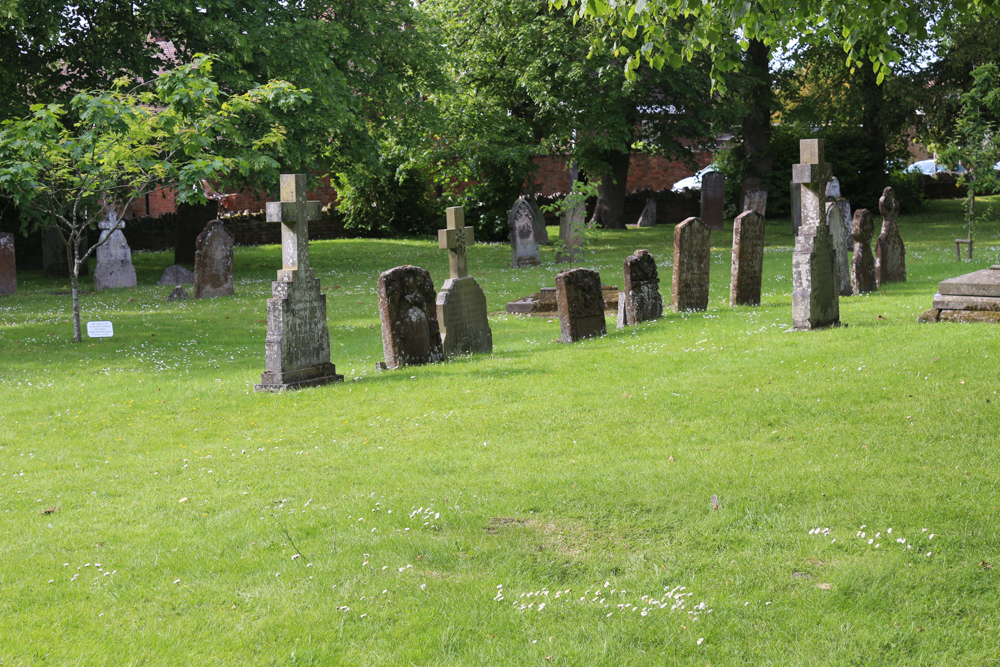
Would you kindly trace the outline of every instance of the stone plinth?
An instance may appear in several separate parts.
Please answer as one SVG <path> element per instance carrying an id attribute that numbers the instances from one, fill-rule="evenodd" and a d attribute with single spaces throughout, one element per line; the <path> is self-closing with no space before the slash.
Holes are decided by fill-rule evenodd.
<path id="1" fill-rule="evenodd" d="M 562 342 L 570 343 L 581 339 L 604 336 L 606 332 L 606 323 L 604 311 L 604 303 L 599 272 L 588 269 L 578 268 L 562 272 L 556 276 L 556 290 Z"/>
<path id="2" fill-rule="evenodd" d="M 377 289 L 383 346 L 385 361 L 380 367 L 390 369 L 411 365 L 418 365 L 442 361 L 444 356 L 436 307 L 437 297 L 429 271 L 416 266 L 404 265 L 384 272 L 378 278 Z"/>
<path id="3" fill-rule="evenodd" d="M 734 220 L 730 293 L 730 306 L 748 305 L 753 306 L 760 305 L 761 299 L 765 222 L 764 216 L 754 210 L 746 210 Z"/>
<path id="4" fill-rule="evenodd" d="M 221 221 L 216 220 L 209 223 L 197 238 L 196 243 L 194 281 L 194 299 L 203 299 L 234 295 L 233 276 L 234 241 L 232 236 Z"/>
<path id="5" fill-rule="evenodd" d="M 624 260 L 623 271 L 624 278 L 623 291 L 619 294 L 617 327 L 620 328 L 659 318 L 662 314 L 663 302 L 659 290 L 659 279 L 655 260 L 648 250 L 640 249 Z"/>
<path id="6" fill-rule="evenodd" d="M 694 217 L 686 220 L 675 227 L 674 242 L 672 286 L 672 306 L 677 311 L 698 311 L 707 309 L 709 294 L 709 275 L 711 255 L 711 231 L 700 218 Z"/>

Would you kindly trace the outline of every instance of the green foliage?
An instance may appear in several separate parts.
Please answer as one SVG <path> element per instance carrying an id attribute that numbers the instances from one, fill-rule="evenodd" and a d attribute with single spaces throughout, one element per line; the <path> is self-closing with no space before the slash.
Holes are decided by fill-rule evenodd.
<path id="1" fill-rule="evenodd" d="M 568 258 L 570 264 L 574 264 L 577 260 L 582 259 L 593 236 L 595 224 L 586 220 L 587 201 L 598 198 L 600 181 L 573 181 L 570 193 L 548 205 L 540 207 L 543 213 L 552 213 L 560 218 L 560 237 L 552 244 L 558 254 Z M 565 215 L 569 217 L 569 238 L 564 238 L 562 232 L 562 219 Z"/>
<path id="2" fill-rule="evenodd" d="M 347 228 L 366 230 L 368 236 L 403 236 L 426 235 L 435 229 L 444 213 L 440 200 L 432 198 L 426 174 L 416 169 L 408 169 L 400 165 L 372 164 L 368 163 L 336 174 L 335 186 L 339 197 L 337 205 L 344 217 Z"/>
<path id="3" fill-rule="evenodd" d="M 918 173 L 908 173 L 898 169 L 888 173 L 888 184 L 893 188 L 900 206 L 900 213 L 905 215 L 914 213 L 923 206 L 926 202 L 923 186 L 925 176 Z"/>

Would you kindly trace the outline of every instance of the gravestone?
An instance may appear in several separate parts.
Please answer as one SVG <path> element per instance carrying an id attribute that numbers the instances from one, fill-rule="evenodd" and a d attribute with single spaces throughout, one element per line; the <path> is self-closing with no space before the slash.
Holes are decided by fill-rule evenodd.
<path id="1" fill-rule="evenodd" d="M 475 243 L 473 229 L 464 225 L 464 208 L 452 207 L 446 210 L 447 229 L 439 230 L 439 248 L 449 250 L 450 277 L 445 282 L 436 298 L 437 318 L 440 329 L 442 350 L 445 357 L 463 353 L 492 353 L 492 332 L 488 322 L 486 298 L 482 289 L 472 276 L 468 275 L 466 254 L 467 248 Z"/>
<path id="2" fill-rule="evenodd" d="M 875 266 L 875 258 L 871 250 L 870 245 L 873 236 L 874 226 L 871 214 L 867 209 L 859 209 L 854 214 L 852 225 L 852 238 L 854 247 L 851 276 L 853 293 L 859 294 L 877 291 L 878 287 L 876 279 Z"/>
<path id="3" fill-rule="evenodd" d="M 662 315 L 663 303 L 659 290 L 659 281 L 655 258 L 645 249 L 639 249 L 624 260 L 624 274 L 623 291 L 619 294 L 617 327 L 621 328 L 656 319 Z"/>
<path id="4" fill-rule="evenodd" d="M 536 221 L 533 209 L 526 198 L 522 197 L 515 202 L 508 219 L 508 225 L 510 229 L 510 240 L 512 251 L 512 267 L 517 268 L 532 266 L 536 266 L 540 264 L 536 226 Z"/>
<path id="5" fill-rule="evenodd" d="M 831 173 L 831 166 L 825 162 L 823 139 L 800 140 L 800 163 L 793 165 L 793 181 L 801 186 L 801 226 L 797 235 L 792 258 L 793 285 L 792 306 L 793 327 L 799 331 L 839 325 L 839 290 L 836 257 L 830 232 L 826 220 L 825 189 Z"/>
<path id="6" fill-rule="evenodd" d="M 426 364 L 441 361 L 444 357 L 440 330 L 435 306 L 436 296 L 432 279 L 428 271 L 416 266 L 404 265 L 383 272 L 378 278 L 377 289 L 382 338 L 385 361 L 376 365 L 381 369 L 394 369 L 402 366 Z"/>
<path id="7" fill-rule="evenodd" d="M 847 242 L 841 231 L 844 227 L 841 210 L 835 202 L 826 202 L 827 222 L 835 255 L 838 291 L 840 296 L 850 296 L 854 293 L 851 281 L 851 273 L 849 252 Z"/>
<path id="8" fill-rule="evenodd" d="M 556 277 L 556 290 L 561 333 L 560 342 L 570 343 L 582 339 L 606 335 L 606 324 L 600 276 L 598 272 L 590 269 L 576 268 L 559 273 Z"/>
<path id="9" fill-rule="evenodd" d="M 701 189 L 701 214 L 700 218 L 709 229 L 715 231 L 721 231 L 724 227 L 724 209 L 725 177 L 721 172 L 712 171 L 702 176 Z"/>
<path id="10" fill-rule="evenodd" d="M 234 295 L 233 274 L 234 239 L 222 222 L 216 220 L 209 223 L 197 238 L 196 245 L 197 249 L 195 257 L 194 299 L 202 299 Z"/>
<path id="11" fill-rule="evenodd" d="M 730 306 L 748 305 L 753 306 L 760 305 L 761 299 L 763 259 L 764 250 L 765 218 L 755 210 L 746 210 L 734 220 L 730 296 Z"/>
<path id="12" fill-rule="evenodd" d="M 195 276 L 194 272 L 180 265 L 175 264 L 166 268 L 158 281 L 157 285 L 174 285 L 193 284 Z"/>
<path id="13" fill-rule="evenodd" d="M 959 322 L 1000 322 L 1000 265 L 994 265 L 989 268 L 977 271 L 940 282 L 938 290 L 934 297 L 933 307 L 918 317 L 918 322 L 948 321 Z"/>
<path id="14" fill-rule="evenodd" d="M 190 299 L 190 295 L 187 292 L 182 285 L 176 285 L 169 295 L 166 297 L 167 302 L 171 302 L 181 300 L 186 300 Z"/>
<path id="15" fill-rule="evenodd" d="M 586 202 L 580 202 L 560 216 L 560 240 L 562 249 L 556 252 L 556 263 L 574 263 L 579 261 L 583 258 L 584 236 L 584 231 L 586 223 Z"/>
<path id="16" fill-rule="evenodd" d="M 748 192 L 761 189 L 761 182 L 759 178 L 754 176 L 747 176 L 742 179 L 741 184 L 739 198 L 738 202 L 745 205 L 739 212 L 747 210 L 754 210 L 746 207 L 745 204 Z"/>
<path id="17" fill-rule="evenodd" d="M 533 195 L 527 198 L 532 210 L 534 217 L 536 239 L 539 245 L 545 245 L 549 243 L 549 236 L 547 230 L 545 218 L 534 196 Z"/>
<path id="18" fill-rule="evenodd" d="M 642 228 L 649 227 L 653 227 L 656 225 L 657 203 L 655 199 L 651 198 L 647 198 L 645 205 L 638 220 L 638 227 Z"/>
<path id="19" fill-rule="evenodd" d="M 842 196 L 839 181 L 836 177 L 832 177 L 826 188 L 826 202 L 835 202 L 840 211 L 844 227 L 844 234 L 846 242 L 846 246 L 849 250 L 853 245 L 851 225 L 852 221 L 850 202 Z M 831 234 L 836 234 L 837 230 L 833 224 L 830 224 Z"/>
<path id="20" fill-rule="evenodd" d="M 879 206 L 883 221 L 881 232 L 877 242 L 876 251 L 876 277 L 879 287 L 885 283 L 906 282 L 905 249 L 903 242 L 898 230 L 897 222 L 899 207 L 893 188 L 886 187 L 879 202 Z"/>
<path id="21" fill-rule="evenodd" d="M 265 368 L 259 384 L 255 385 L 255 391 L 279 391 L 319 385 L 343 380 L 330 361 L 330 349 L 326 310 L 326 297 L 321 293 L 320 282 L 309 265 L 308 250 L 308 221 L 320 219 L 320 201 L 306 201 L 306 176 L 302 174 L 281 174 L 280 179 L 280 201 L 266 203 L 266 221 L 281 223 L 283 269 L 277 272 L 277 280 L 272 283 L 272 298 L 267 301 L 267 333 L 265 341 Z"/>
<path id="22" fill-rule="evenodd" d="M 210 200 L 202 204 L 178 204 L 176 215 L 176 232 L 174 250 L 174 264 L 193 265 L 195 261 L 196 246 L 197 238 L 208 223 L 218 218 L 218 201 Z"/>
<path id="23" fill-rule="evenodd" d="M 672 286 L 672 306 L 677 311 L 698 311 L 707 309 L 709 293 L 709 275 L 711 255 L 711 230 L 700 218 L 692 217 L 675 226 L 674 241 Z"/>
<path id="24" fill-rule="evenodd" d="M 746 191 L 743 200 L 743 206 L 742 211 L 753 211 L 757 213 L 762 217 L 766 217 L 766 208 L 768 195 L 768 191 L 764 189 L 755 189 Z"/>
<path id="25" fill-rule="evenodd" d="M 801 209 L 801 184 L 792 181 L 790 185 L 790 193 L 792 228 L 793 235 L 797 235 L 802 224 Z"/>
<path id="26" fill-rule="evenodd" d="M 70 268 L 66 246 L 61 239 L 59 231 L 54 227 L 48 227 L 42 230 L 42 259 L 43 275 L 50 277 L 70 277 Z M 89 260 L 81 263 L 78 275 L 82 276 L 89 275 Z M 81 238 L 78 245 L 79 255 L 83 255 L 86 250 L 86 238 Z"/>
<path id="27" fill-rule="evenodd" d="M 12 295 L 16 293 L 17 289 L 14 238 L 13 234 L 0 232 L 0 295 Z"/>
<path id="28" fill-rule="evenodd" d="M 135 270 L 131 262 L 131 252 L 122 230 L 125 225 L 124 221 L 118 221 L 115 213 L 111 212 L 108 219 L 99 222 L 98 227 L 102 230 L 100 236 L 100 243 L 95 250 L 96 260 L 96 265 L 94 273 L 94 287 L 95 291 L 111 288 L 122 288 L 135 287 L 137 283 Z"/>

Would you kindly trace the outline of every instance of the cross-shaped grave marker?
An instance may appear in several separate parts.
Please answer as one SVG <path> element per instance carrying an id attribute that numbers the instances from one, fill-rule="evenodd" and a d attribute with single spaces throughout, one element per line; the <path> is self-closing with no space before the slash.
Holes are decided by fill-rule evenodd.
<path id="1" fill-rule="evenodd" d="M 282 272 L 308 268 L 308 221 L 320 219 L 320 201 L 307 201 L 306 174 L 280 174 L 280 201 L 266 203 L 266 222 L 281 222 L 283 271 L 279 273 L 279 280 L 291 276 L 282 276 Z"/>
<path id="2" fill-rule="evenodd" d="M 438 230 L 439 244 L 439 249 L 449 249 L 449 256 L 450 278 L 462 278 L 468 275 L 467 266 L 466 249 L 475 244 L 473 228 L 464 226 L 464 207 L 450 207 L 446 209 L 447 229 Z"/>
<path id="3" fill-rule="evenodd" d="M 793 183 L 802 184 L 801 206 L 802 220 L 802 226 L 817 226 L 822 218 L 824 222 L 826 210 L 825 203 L 826 185 L 832 176 L 832 166 L 825 162 L 825 148 L 823 139 L 800 140 L 800 163 L 793 165 Z"/>

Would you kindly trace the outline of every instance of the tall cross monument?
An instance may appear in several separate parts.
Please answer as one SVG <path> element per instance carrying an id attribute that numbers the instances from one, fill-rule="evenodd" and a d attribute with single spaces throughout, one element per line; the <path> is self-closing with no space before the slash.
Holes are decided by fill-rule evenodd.
<path id="1" fill-rule="evenodd" d="M 458 354 L 478 352 L 492 353 L 492 332 L 488 323 L 486 297 L 475 279 L 468 275 L 466 249 L 475 244 L 473 228 L 464 225 L 464 208 L 452 207 L 446 210 L 447 228 L 439 231 L 439 249 L 448 249 L 450 276 L 436 296 L 437 317 L 441 332 L 443 353 L 446 357 Z"/>

